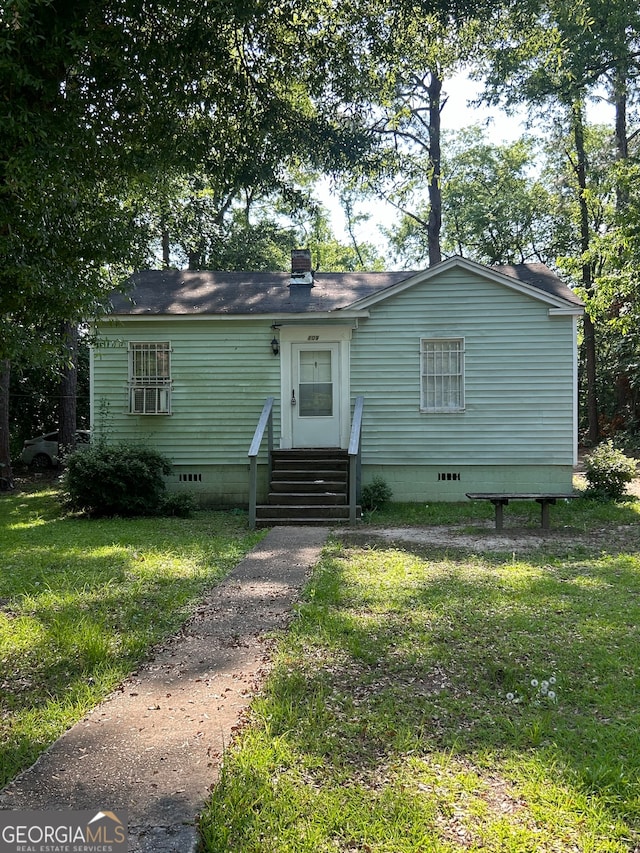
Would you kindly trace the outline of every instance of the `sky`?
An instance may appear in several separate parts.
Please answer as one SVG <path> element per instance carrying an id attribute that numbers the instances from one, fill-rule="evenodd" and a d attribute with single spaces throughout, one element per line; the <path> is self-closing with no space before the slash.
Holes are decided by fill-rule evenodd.
<path id="1" fill-rule="evenodd" d="M 441 113 L 441 126 L 443 131 L 456 131 L 475 124 L 485 125 L 487 141 L 497 145 L 512 142 L 527 132 L 526 123 L 527 113 L 523 110 L 514 115 L 508 115 L 504 110 L 485 106 L 475 107 L 468 103 L 478 97 L 482 90 L 482 84 L 471 80 L 464 74 L 460 74 L 443 84 L 443 95 L 447 95 L 448 99 Z M 371 217 L 368 222 L 356 228 L 357 240 L 374 243 L 386 259 L 388 269 L 398 268 L 399 264 L 393 264 L 387 244 L 378 226 L 391 224 L 398 214 L 392 207 L 379 200 L 359 212 L 369 213 Z M 344 217 L 337 198 L 332 194 L 328 183 L 321 186 L 320 199 L 330 211 L 334 233 L 343 242 L 350 242 Z M 602 99 L 587 103 L 587 120 L 596 123 L 613 124 L 613 108 Z"/>
<path id="2" fill-rule="evenodd" d="M 441 115 L 442 129 L 447 130 L 458 130 L 476 124 L 486 124 L 488 141 L 497 144 L 514 141 L 524 132 L 525 112 L 515 116 L 510 116 L 502 109 L 483 106 L 478 107 L 470 106 L 469 102 L 477 98 L 482 90 L 482 84 L 472 81 L 465 74 L 459 74 L 450 81 L 443 84 L 443 92 L 448 98 Z"/>
<path id="3" fill-rule="evenodd" d="M 520 137 L 525 131 L 525 113 L 510 117 L 503 109 L 470 106 L 468 102 L 477 98 L 481 90 L 481 85 L 460 74 L 443 85 L 443 95 L 447 95 L 448 99 L 441 113 L 442 131 L 456 131 L 474 124 L 486 125 L 486 139 L 495 144 L 509 143 Z M 374 243 L 388 258 L 388 250 L 385 241 L 377 226 L 391 223 L 396 217 L 396 211 L 382 201 L 377 201 L 369 209 L 361 211 L 371 214 L 371 218 L 367 223 L 358 227 L 356 233 L 358 240 Z M 322 183 L 318 189 L 319 198 L 330 212 L 332 225 L 335 233 L 341 241 L 346 242 L 350 239 L 346 231 L 345 219 L 336 196 L 333 196 L 329 183 Z M 389 262 L 390 269 L 394 266 Z"/>

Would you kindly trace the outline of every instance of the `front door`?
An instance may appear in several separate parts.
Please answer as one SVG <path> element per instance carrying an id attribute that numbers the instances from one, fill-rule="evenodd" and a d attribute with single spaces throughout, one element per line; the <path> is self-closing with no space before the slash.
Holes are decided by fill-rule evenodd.
<path id="1" fill-rule="evenodd" d="M 312 342 L 292 344 L 292 393 L 290 402 L 292 414 L 292 433 L 293 447 L 340 447 L 340 378 L 339 343 L 328 343 Z"/>

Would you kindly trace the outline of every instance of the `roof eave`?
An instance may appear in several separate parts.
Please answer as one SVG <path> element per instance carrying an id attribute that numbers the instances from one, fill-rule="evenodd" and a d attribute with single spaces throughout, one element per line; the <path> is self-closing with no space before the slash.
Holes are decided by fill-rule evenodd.
<path id="1" fill-rule="evenodd" d="M 584 315 L 585 309 L 577 305 L 573 306 L 574 307 L 549 308 L 549 317 L 558 316 L 571 316 L 580 317 Z"/>
<path id="2" fill-rule="evenodd" d="M 351 307 L 367 308 L 391 296 L 396 295 L 420 282 L 426 281 L 437 275 L 455 268 L 462 269 L 508 287 L 570 314 L 576 311 L 582 314 L 583 310 L 579 305 L 575 305 L 560 297 L 556 296 L 511 276 L 504 274 L 465 258 L 454 256 L 414 275 L 409 278 L 378 293 L 364 298 L 353 303 Z"/>
<path id="3" fill-rule="evenodd" d="M 370 316 L 370 312 L 365 309 L 355 309 L 349 308 L 337 309 L 331 311 L 305 312 L 294 313 L 286 312 L 253 313 L 249 314 L 203 313 L 180 313 L 152 314 L 148 313 L 108 314 L 99 317 L 97 322 L 117 321 L 126 323 L 138 321 L 142 319 L 146 321 L 163 321 L 181 319 L 188 321 L 206 320 L 217 321 L 260 321 L 281 322 L 298 321 L 315 322 L 320 320 L 351 319 L 364 319 Z"/>

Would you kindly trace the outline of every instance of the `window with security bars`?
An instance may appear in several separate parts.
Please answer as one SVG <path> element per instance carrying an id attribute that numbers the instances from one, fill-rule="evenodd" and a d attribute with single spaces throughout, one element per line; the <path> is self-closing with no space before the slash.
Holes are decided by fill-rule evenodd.
<path id="1" fill-rule="evenodd" d="M 464 339 L 421 339 L 421 411 L 438 413 L 459 412 L 464 411 Z"/>
<path id="2" fill-rule="evenodd" d="M 165 415 L 171 413 L 171 381 L 170 358 L 171 347 L 169 342 L 131 342 L 129 346 L 129 410 L 130 414 L 151 415 Z"/>

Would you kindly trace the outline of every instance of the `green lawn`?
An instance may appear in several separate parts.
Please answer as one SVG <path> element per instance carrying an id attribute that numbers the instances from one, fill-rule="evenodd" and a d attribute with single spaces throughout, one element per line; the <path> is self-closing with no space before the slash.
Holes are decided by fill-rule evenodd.
<path id="1" fill-rule="evenodd" d="M 266 691 L 253 703 L 250 721 L 226 755 L 222 777 L 200 822 L 206 852 L 228 851 L 401 853 L 408 851 L 493 851 L 573 853 L 629 853 L 640 849 L 640 506 L 636 503 L 602 505 L 580 500 L 551 509 L 556 534 L 545 548 L 526 552 L 485 553 L 421 546 L 376 544 L 374 536 L 332 540 L 308 588 L 290 630 L 283 639 Z M 431 523 L 460 523 L 473 530 L 492 507 L 392 507 L 374 519 L 382 524 L 420 520 L 426 511 Z M 509 524 L 538 524 L 537 505 L 509 508 Z"/>
<path id="2" fill-rule="evenodd" d="M 552 507 L 553 534 L 544 548 L 530 551 L 476 552 L 424 545 L 380 544 L 371 526 L 362 525 L 356 536 L 331 539 L 279 648 L 268 686 L 252 705 L 249 722 L 226 754 L 222 777 L 201 822 L 205 851 L 353 851 L 474 851 L 580 853 L 629 853 L 640 848 L 640 503 L 598 504 L 580 500 Z M 0 496 L 0 781 L 5 783 L 139 664 L 154 643 L 176 630 L 204 591 L 230 570 L 261 534 L 247 534 L 245 514 L 201 512 L 192 519 L 84 520 L 64 517 L 53 490 Z M 392 506 L 369 519 L 377 524 L 460 525 L 460 531 L 491 535 L 492 507 L 481 504 Z M 523 526 L 538 535 L 539 507 L 518 503 L 505 513 L 506 534 Z"/>
<path id="3" fill-rule="evenodd" d="M 154 644 L 177 630 L 203 592 L 223 577 L 261 536 L 247 533 L 246 514 L 199 512 L 191 519 L 166 518 L 85 520 L 64 517 L 54 490 L 0 496 L 0 787 L 33 761 L 45 748 L 109 692 L 142 661 Z"/>

